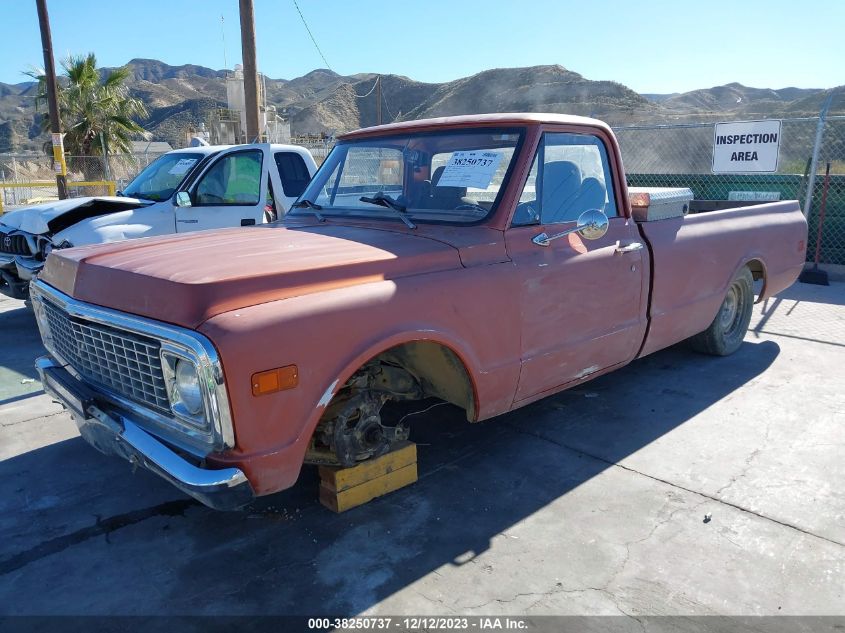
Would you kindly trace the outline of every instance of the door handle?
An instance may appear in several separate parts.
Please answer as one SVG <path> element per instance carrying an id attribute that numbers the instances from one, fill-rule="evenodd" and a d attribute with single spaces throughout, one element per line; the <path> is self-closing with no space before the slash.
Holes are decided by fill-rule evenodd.
<path id="1" fill-rule="evenodd" d="M 643 244 L 639 242 L 633 242 L 626 245 L 622 245 L 621 243 L 617 242 L 616 251 L 618 253 L 625 253 L 634 252 L 643 249 Z"/>

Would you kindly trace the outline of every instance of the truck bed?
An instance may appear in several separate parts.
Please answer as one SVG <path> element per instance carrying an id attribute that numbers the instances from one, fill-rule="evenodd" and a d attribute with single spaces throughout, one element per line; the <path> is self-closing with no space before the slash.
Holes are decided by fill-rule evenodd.
<path id="1" fill-rule="evenodd" d="M 797 201 L 782 201 L 766 204 L 756 204 L 651 222 L 638 222 L 638 228 L 648 247 L 652 274 L 651 279 L 649 309 L 649 327 L 640 357 L 681 341 L 707 328 L 716 315 L 731 281 L 741 267 L 747 265 L 752 269 L 755 279 L 766 279 L 757 301 L 761 301 L 788 287 L 796 280 L 804 265 L 807 235 L 806 223 Z"/>

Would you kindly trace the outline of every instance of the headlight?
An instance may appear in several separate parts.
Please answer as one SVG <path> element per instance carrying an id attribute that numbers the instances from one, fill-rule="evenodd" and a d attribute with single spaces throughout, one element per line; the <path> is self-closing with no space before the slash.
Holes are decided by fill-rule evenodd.
<path id="1" fill-rule="evenodd" d="M 73 246 L 69 241 L 65 240 L 55 245 L 49 237 L 45 237 L 39 240 L 39 250 L 40 250 L 42 259 L 46 260 L 50 253 L 54 250 L 69 248 Z"/>
<path id="2" fill-rule="evenodd" d="M 199 379 L 195 365 L 189 361 L 180 358 L 176 363 L 175 374 L 175 384 L 177 395 L 187 411 L 192 415 L 198 415 L 202 410 L 203 402 L 201 388 Z"/>

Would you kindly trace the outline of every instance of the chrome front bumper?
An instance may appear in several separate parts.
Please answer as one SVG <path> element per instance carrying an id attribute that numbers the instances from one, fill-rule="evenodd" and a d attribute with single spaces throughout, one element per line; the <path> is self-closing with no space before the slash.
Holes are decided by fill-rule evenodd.
<path id="1" fill-rule="evenodd" d="M 248 504 L 255 496 L 252 487 L 243 472 L 236 468 L 213 470 L 198 467 L 186 460 L 132 421 L 121 415 L 107 413 L 98 407 L 94 393 L 49 356 L 38 358 L 36 365 L 45 391 L 61 403 L 71 412 L 83 438 L 103 453 L 121 456 L 135 466 L 141 466 L 157 474 L 185 493 L 214 509 L 223 510 L 233 510 Z"/>

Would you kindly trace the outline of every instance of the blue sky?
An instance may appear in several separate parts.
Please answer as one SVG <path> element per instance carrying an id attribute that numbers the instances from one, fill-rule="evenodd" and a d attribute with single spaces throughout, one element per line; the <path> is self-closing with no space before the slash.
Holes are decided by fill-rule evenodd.
<path id="1" fill-rule="evenodd" d="M 392 0 L 297 0 L 331 68 L 339 73 L 374 72 L 403 74 L 418 80 L 434 82 L 451 80 L 489 68 L 558 63 L 591 79 L 617 80 L 639 92 L 678 92 L 736 81 L 753 87 L 831 87 L 845 83 L 844 1 L 822 0 L 812 3 L 746 0 L 694 2 L 656 0 L 640 2 L 600 0 L 484 0 Z M 135 57 L 156 58 L 172 65 L 192 63 L 219 69 L 224 67 L 224 44 L 228 68 L 240 61 L 238 0 L 48 0 L 56 58 L 93 51 L 103 67 L 121 65 Z M 259 66 L 269 77 L 290 79 L 325 65 L 304 28 L 292 0 L 255 0 Z M 42 62 L 35 0 L 8 0 L 3 3 L 3 36 L 0 40 L 0 81 L 11 84 L 27 80 L 20 72 Z"/>

